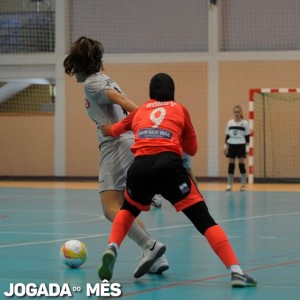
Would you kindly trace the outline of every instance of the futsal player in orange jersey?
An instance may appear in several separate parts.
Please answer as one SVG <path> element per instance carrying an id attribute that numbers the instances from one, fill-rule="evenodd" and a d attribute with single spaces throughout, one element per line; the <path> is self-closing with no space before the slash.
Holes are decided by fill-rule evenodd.
<path id="1" fill-rule="evenodd" d="M 101 129 L 103 134 L 116 137 L 131 129 L 135 136 L 135 142 L 131 148 L 135 158 L 127 173 L 125 200 L 113 223 L 108 246 L 102 257 L 102 262 L 97 273 L 101 279 L 111 280 L 113 273 L 113 269 L 119 248 L 132 223 L 141 211 L 149 211 L 153 194 L 160 194 L 172 204 L 177 211 L 182 211 L 190 220 L 199 232 L 205 236 L 211 247 L 231 273 L 231 286 L 236 287 L 256 286 L 257 282 L 242 271 L 235 253 L 224 230 L 215 222 L 208 210 L 203 197 L 191 179 L 183 165 L 182 158 L 182 151 L 192 156 L 196 153 L 198 148 L 196 135 L 187 109 L 182 105 L 174 100 L 175 85 L 172 78 L 168 74 L 160 73 L 152 78 L 150 84 L 150 99 L 127 117 L 114 125 L 103 125 Z M 156 251 L 156 244 L 144 254 L 142 275 L 148 272 L 157 257 L 163 255 L 166 248 L 161 246 L 160 251 Z"/>

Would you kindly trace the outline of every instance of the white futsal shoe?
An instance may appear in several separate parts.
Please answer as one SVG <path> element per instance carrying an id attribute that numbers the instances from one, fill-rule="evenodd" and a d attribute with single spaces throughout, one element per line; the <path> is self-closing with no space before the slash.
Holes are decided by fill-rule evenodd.
<path id="1" fill-rule="evenodd" d="M 150 247 L 143 251 L 142 258 L 137 268 L 134 273 L 134 278 L 138 278 L 149 272 L 155 261 L 159 258 L 164 254 L 166 250 L 166 246 L 158 241 L 154 241 L 154 242 L 151 247 Z"/>
<path id="2" fill-rule="evenodd" d="M 240 189 L 240 191 L 243 191 L 241 192 L 246 191 L 246 186 L 244 185 L 242 185 Z"/>
<path id="3" fill-rule="evenodd" d="M 228 184 L 226 188 L 226 191 L 231 191 L 232 189 L 232 185 L 230 184 Z"/>
<path id="4" fill-rule="evenodd" d="M 167 259 L 165 255 L 163 255 L 156 260 L 155 261 L 152 266 L 148 272 L 148 273 L 155 274 L 161 274 L 165 271 L 169 269 L 169 264 Z"/>
<path id="5" fill-rule="evenodd" d="M 164 199 L 161 195 L 157 194 L 152 198 L 151 204 L 155 207 L 160 208 L 162 204 L 163 199 Z"/>

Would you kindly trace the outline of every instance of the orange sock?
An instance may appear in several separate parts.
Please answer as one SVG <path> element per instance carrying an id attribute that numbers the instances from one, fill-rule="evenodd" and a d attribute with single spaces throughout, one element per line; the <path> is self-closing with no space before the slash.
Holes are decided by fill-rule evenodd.
<path id="1" fill-rule="evenodd" d="M 211 247 L 224 264 L 227 268 L 231 266 L 232 265 L 239 265 L 238 260 L 232 247 L 228 239 L 226 234 L 222 228 L 218 225 L 214 225 L 206 230 L 205 234 L 204 234 L 208 241 Z"/>
<path id="2" fill-rule="evenodd" d="M 111 231 L 109 241 L 109 243 L 116 243 L 119 247 L 127 234 L 135 219 L 135 217 L 127 210 L 123 209 L 119 211 L 114 220 Z"/>

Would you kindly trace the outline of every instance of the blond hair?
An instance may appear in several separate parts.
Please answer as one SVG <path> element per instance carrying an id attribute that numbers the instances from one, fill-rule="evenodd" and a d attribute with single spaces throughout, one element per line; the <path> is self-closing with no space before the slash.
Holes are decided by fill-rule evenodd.
<path id="1" fill-rule="evenodd" d="M 233 112 L 235 109 L 239 109 L 240 110 L 241 118 L 243 119 L 244 118 L 243 115 L 242 107 L 239 105 L 235 105 L 233 108 Z"/>

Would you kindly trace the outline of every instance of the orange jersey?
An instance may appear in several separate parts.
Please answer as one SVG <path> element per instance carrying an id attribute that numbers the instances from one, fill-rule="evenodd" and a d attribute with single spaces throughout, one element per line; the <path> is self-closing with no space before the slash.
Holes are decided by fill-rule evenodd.
<path id="1" fill-rule="evenodd" d="M 131 149 L 135 156 L 142 155 L 150 155 L 169 151 L 174 152 L 181 156 L 183 151 L 192 156 L 197 152 L 197 138 L 187 109 L 182 105 L 174 101 L 158 101 L 150 99 L 127 117 L 112 126 L 109 133 L 116 138 L 126 131 L 133 130 L 135 137 L 135 142 L 131 148 Z"/>

